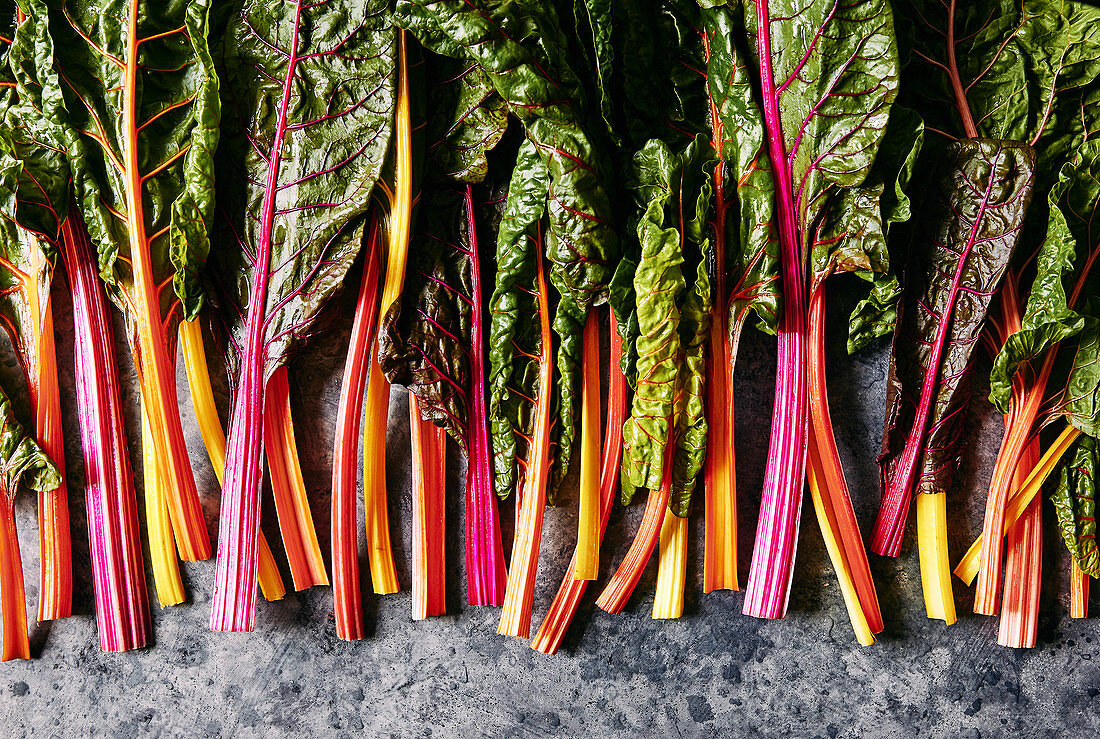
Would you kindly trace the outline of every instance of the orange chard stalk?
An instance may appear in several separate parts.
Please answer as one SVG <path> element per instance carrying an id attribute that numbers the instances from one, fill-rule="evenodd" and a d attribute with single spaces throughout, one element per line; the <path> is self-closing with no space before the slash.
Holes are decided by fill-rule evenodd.
<path id="1" fill-rule="evenodd" d="M 622 452 L 622 435 L 627 413 L 627 381 L 621 370 L 622 342 L 613 311 L 610 311 L 610 324 L 609 385 L 606 430 L 602 455 L 600 501 L 600 523 L 599 536 L 602 541 L 617 495 Z M 546 654 L 556 653 L 574 617 L 589 581 L 575 578 L 578 551 L 575 551 L 569 567 L 544 619 L 531 643 L 532 648 Z"/>
<path id="2" fill-rule="evenodd" d="M 360 425 L 368 367 L 368 348 L 373 346 L 378 316 L 377 294 L 380 264 L 380 224 L 377 213 L 372 213 L 367 244 L 338 407 L 334 445 L 331 511 L 331 533 L 334 609 L 337 637 L 346 640 L 363 639 L 365 632 L 359 577 L 356 500 L 357 494 L 357 461 Z"/>
<path id="3" fill-rule="evenodd" d="M 1046 480 L 1055 469 L 1063 456 L 1073 445 L 1082 432 L 1074 426 L 1066 424 L 1056 440 L 1049 446 L 1021 485 L 1008 499 L 1004 516 L 1004 527 L 1000 536 L 1005 536 L 1022 517 L 1026 509 L 1039 493 Z M 954 574 L 968 584 L 972 583 L 977 576 L 982 562 L 982 552 L 985 536 L 979 535 L 955 568 Z"/>
<path id="4" fill-rule="evenodd" d="M 264 442 L 272 490 L 280 528 L 295 590 L 299 591 L 312 586 L 329 584 L 314 525 L 298 454 L 291 412 L 287 368 L 283 364 L 272 374 L 266 389 L 267 397 L 264 404 Z"/>
<path id="5" fill-rule="evenodd" d="M 220 486 L 224 475 L 226 441 L 213 393 L 205 351 L 201 325 L 199 319 L 181 321 L 179 329 L 180 348 L 184 358 L 189 387 L 196 418 L 210 462 Z M 287 593 L 269 545 L 262 531 L 258 527 L 258 563 L 257 578 L 261 592 L 267 601 L 281 600 Z M 148 515 L 152 519 L 151 511 Z"/>
<path id="6" fill-rule="evenodd" d="M 40 572 L 39 621 L 58 619 L 70 616 L 72 612 L 72 565 L 69 514 L 64 462 L 64 448 L 52 308 L 46 276 L 50 268 L 41 250 L 35 246 L 31 251 L 31 268 L 26 289 L 28 316 L 31 320 L 35 362 L 27 374 L 32 410 L 36 420 L 36 434 L 38 443 L 59 469 L 62 479 L 57 489 L 38 493 Z"/>
<path id="7" fill-rule="evenodd" d="M 1000 619 L 998 645 L 1015 648 L 1028 648 L 1036 646 L 1042 574 L 1042 501 L 1038 498 L 1031 501 L 1019 522 L 1006 536 L 1005 549 L 1006 556 L 1004 598 Z M 1013 488 L 1018 489 L 1039 459 L 1040 454 L 1038 438 L 1032 436 L 1013 477 Z"/>
<path id="8" fill-rule="evenodd" d="M 1024 366 L 1013 377 L 1010 411 L 1005 417 L 1005 431 L 997 457 L 989 489 L 983 526 L 983 545 L 975 592 L 974 613 L 996 616 L 1000 603 L 1003 539 L 991 533 L 1005 529 L 1005 508 L 1010 495 L 1019 488 L 1017 477 L 1021 470 L 1025 476 L 1035 464 L 1026 464 L 1025 448 L 1029 443 L 1057 351 L 1054 347 L 1048 353 L 1037 376 L 1029 383 Z M 1021 297 L 1018 291 L 1019 273 L 1014 270 L 1007 275 L 1002 288 L 999 320 L 992 322 L 991 331 L 986 333 L 993 356 L 1003 347 L 1009 336 L 1021 330 Z"/>
<path id="9" fill-rule="evenodd" d="M 364 501 L 369 561 L 373 588 L 377 594 L 396 593 L 399 587 L 390 538 L 388 518 L 385 459 L 390 386 L 378 362 L 376 348 L 371 353 L 363 438 Z M 408 72 L 406 31 L 398 31 L 397 99 L 395 117 L 395 142 L 396 164 L 395 188 L 392 192 L 380 183 L 390 202 L 390 210 L 387 222 L 386 267 L 380 310 L 383 316 L 399 297 L 403 287 L 409 243 L 413 202 L 412 187 L 412 132 Z"/>
<path id="10" fill-rule="evenodd" d="M 22 564 L 14 514 L 14 491 L 3 490 L 0 494 L 0 610 L 3 626 L 3 640 L 0 662 L 15 659 L 31 659 L 25 607 L 25 595 Z"/>
<path id="11" fill-rule="evenodd" d="M 669 506 L 673 465 L 675 424 L 669 423 L 669 438 L 666 444 L 664 474 L 660 488 L 649 493 L 641 524 L 625 557 L 597 600 L 596 605 L 609 613 L 615 614 L 620 613 L 628 601 L 650 559 L 657 542 L 666 515 L 672 516 Z"/>
<path id="12" fill-rule="evenodd" d="M 1071 618 L 1083 619 L 1088 617 L 1089 576 L 1081 570 L 1075 558 L 1071 558 L 1071 605 L 1070 614 Z"/>
<path id="13" fill-rule="evenodd" d="M 446 613 L 445 598 L 445 559 L 444 546 L 445 524 L 445 491 L 446 433 L 443 428 L 422 419 L 416 394 L 409 392 L 409 401 L 412 456 L 413 539 L 412 554 L 412 619 L 417 620 Z"/>
<path id="14" fill-rule="evenodd" d="M 601 478 L 599 466 L 601 434 L 599 422 L 600 400 L 599 356 L 599 328 L 596 311 L 592 309 L 589 313 L 583 335 L 581 435 L 579 490 L 578 535 L 574 576 L 578 580 L 596 580 L 599 570 L 599 547 L 601 539 Z"/>
<path id="15" fill-rule="evenodd" d="M 123 147 L 118 161 L 119 177 L 125 203 L 125 217 L 133 282 L 133 293 L 125 296 L 135 328 L 130 338 L 142 396 L 142 403 L 149 415 L 153 444 L 166 484 L 166 497 L 179 555 L 185 562 L 210 559 L 211 546 L 188 455 L 181 423 L 175 381 L 175 364 L 168 351 L 173 342 L 168 332 L 170 323 L 162 319 L 161 304 L 163 290 L 172 290 L 172 281 L 158 281 L 155 277 L 151 244 L 160 234 L 150 233 L 146 213 L 145 183 L 188 151 L 186 145 L 164 163 L 150 166 L 139 144 L 139 136 L 145 124 L 140 108 L 139 53 L 142 44 L 165 34 L 145 39 L 139 35 L 139 18 L 143 11 L 143 3 L 129 2 L 125 55 L 118 60 L 123 114 L 118 122 Z M 172 33 L 186 33 L 183 27 Z"/>
<path id="16" fill-rule="evenodd" d="M 549 464 L 551 398 L 553 390 L 553 356 L 546 277 L 542 259 L 543 249 L 542 239 L 539 235 L 533 252 L 537 255 L 537 297 L 541 337 L 538 361 L 538 392 L 532 418 L 532 434 L 528 448 L 526 469 L 516 502 L 517 518 L 513 545 L 498 633 L 525 639 L 529 638 L 535 581 L 547 492 L 546 487 Z"/>
<path id="17" fill-rule="evenodd" d="M 718 157 L 713 173 L 714 205 L 713 233 L 715 261 L 714 306 L 711 317 L 707 387 L 707 418 L 708 428 L 707 451 L 704 469 L 705 503 L 703 592 L 707 593 L 720 589 L 738 590 L 736 488 L 733 358 L 729 338 L 729 301 L 726 270 L 726 223 L 729 203 L 725 197 L 724 125 L 715 100 L 709 99 L 713 147 Z M 705 31 L 702 35 L 705 57 L 710 58 L 710 37 Z"/>
<path id="18" fill-rule="evenodd" d="M 822 293 L 820 286 L 811 293 L 809 311 L 808 366 L 810 416 L 810 431 L 817 454 L 821 513 L 818 518 L 824 537 L 834 540 L 839 548 L 840 561 L 833 559 L 839 578 L 849 578 L 858 597 L 860 607 L 872 634 L 880 633 L 884 628 L 876 591 L 836 444 L 829 407 L 825 374 L 824 339 L 824 317 Z"/>

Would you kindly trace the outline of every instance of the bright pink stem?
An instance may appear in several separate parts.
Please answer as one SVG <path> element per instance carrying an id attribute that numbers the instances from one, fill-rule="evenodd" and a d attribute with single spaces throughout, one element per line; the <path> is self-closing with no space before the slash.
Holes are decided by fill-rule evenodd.
<path id="1" fill-rule="evenodd" d="M 78 209 L 74 203 L 63 229 L 62 252 L 71 292 L 75 333 L 77 400 L 84 465 L 89 537 L 96 614 L 101 648 L 105 651 L 121 651 L 147 646 L 151 628 L 134 486 L 123 420 L 111 319 L 97 272 L 97 262 Z"/>
<path id="2" fill-rule="evenodd" d="M 925 446 L 928 427 L 933 409 L 942 361 L 947 346 L 953 311 L 963 287 L 962 280 L 970 253 L 978 239 L 979 229 L 991 200 L 996 177 L 990 176 L 966 244 L 958 258 L 958 263 L 932 345 L 932 349 L 923 380 L 921 394 L 913 424 L 893 476 L 887 483 L 871 537 L 871 550 L 880 555 L 894 557 L 899 555 L 905 526 L 917 476 L 916 471 Z"/>
<path id="3" fill-rule="evenodd" d="M 758 52 L 763 95 L 763 110 L 776 191 L 782 270 L 783 311 L 779 332 L 775 400 L 768 456 L 757 531 L 743 609 L 744 614 L 764 618 L 782 618 L 786 611 L 797 543 L 807 451 L 808 418 L 807 341 L 807 287 L 804 273 L 790 163 L 783 137 L 778 97 L 771 62 L 770 17 L 767 0 L 757 1 Z"/>
<path id="4" fill-rule="evenodd" d="M 504 560 L 497 502 L 494 492 L 486 405 L 485 352 L 483 331 L 484 305 L 481 287 L 480 264 L 472 186 L 467 185 L 465 197 L 470 249 L 472 288 L 472 323 L 470 358 L 473 382 L 467 430 L 467 446 L 468 452 L 465 501 L 466 515 L 466 563 L 468 600 L 470 605 L 499 605 L 503 604 L 507 575 Z"/>
<path id="5" fill-rule="evenodd" d="M 257 534 L 262 480 L 263 410 L 266 382 L 266 311 L 278 178 L 284 148 L 283 143 L 288 127 L 288 111 L 294 91 L 296 69 L 299 58 L 299 25 L 296 21 L 289 44 L 286 75 L 268 162 L 266 187 L 259 217 L 260 229 L 256 252 L 255 269 L 249 295 L 243 352 L 228 443 L 222 495 L 214 596 L 210 628 L 219 631 L 253 631 L 257 596 Z"/>

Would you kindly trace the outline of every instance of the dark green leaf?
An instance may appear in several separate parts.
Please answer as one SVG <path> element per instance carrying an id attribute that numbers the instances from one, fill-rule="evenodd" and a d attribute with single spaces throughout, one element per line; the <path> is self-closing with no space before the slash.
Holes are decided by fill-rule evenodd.
<path id="1" fill-rule="evenodd" d="M 932 403 L 919 465 L 919 493 L 943 493 L 952 482 L 957 464 L 965 411 L 969 403 L 969 378 L 973 355 L 992 298 L 1003 277 L 1016 244 L 1032 191 L 1034 154 L 1028 146 L 987 140 L 967 140 L 950 144 L 942 161 L 936 192 L 926 199 L 921 218 L 924 228 L 911 250 L 904 300 L 895 332 L 887 390 L 887 411 L 882 453 L 878 460 L 885 481 L 891 480 L 920 404 Z M 940 317 L 950 313 L 950 323 L 944 328 Z M 930 398 L 921 396 L 924 389 L 931 389 Z"/>
<path id="2" fill-rule="evenodd" d="M 1073 455 L 1068 455 L 1061 466 L 1059 483 L 1052 497 L 1059 529 L 1069 552 L 1073 555 L 1082 571 L 1093 577 L 1100 577 L 1100 553 L 1096 540 L 1096 474 L 1100 464 L 1096 440 L 1087 436 L 1078 438 Z"/>

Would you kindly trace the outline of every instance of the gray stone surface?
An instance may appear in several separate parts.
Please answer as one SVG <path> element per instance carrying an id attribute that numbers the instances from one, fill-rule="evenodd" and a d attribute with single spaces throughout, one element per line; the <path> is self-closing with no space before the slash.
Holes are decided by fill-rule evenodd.
<path id="1" fill-rule="evenodd" d="M 968 615 L 970 592 L 954 583 L 961 621 L 951 628 L 925 619 L 912 531 L 898 561 L 872 558 L 887 628 L 876 647 L 856 645 L 810 506 L 806 503 L 789 617 L 770 623 L 741 615 L 741 593 L 700 594 L 701 516 L 693 516 L 685 617 L 673 623 L 650 620 L 655 565 L 649 566 L 626 613 L 613 617 L 594 609 L 591 589 L 560 654 L 546 658 L 520 641 L 495 635 L 496 610 L 464 606 L 460 509 L 461 461 L 449 469 L 448 616 L 413 623 L 408 592 L 382 598 L 365 594 L 369 638 L 355 644 L 336 639 L 329 588 L 294 594 L 275 604 L 260 602 L 256 633 L 232 636 L 207 632 L 213 562 L 185 565 L 190 602 L 154 613 L 155 646 L 134 653 L 102 654 L 96 643 L 82 495 L 72 495 L 77 615 L 66 621 L 32 626 L 33 661 L 0 665 L 0 723 L 11 735 L 297 735 L 488 736 L 596 734 L 606 736 L 901 736 L 1093 735 L 1100 724 L 1095 709 L 1100 679 L 1100 647 L 1093 621 L 1069 620 L 1065 555 L 1048 514 L 1047 550 L 1039 647 L 1015 651 L 996 646 L 996 619 Z M 869 529 L 878 501 L 876 456 L 882 430 L 886 343 L 849 360 L 840 339 L 850 301 L 838 293 L 828 349 L 831 396 L 840 446 L 862 527 Z M 328 493 L 331 438 L 349 313 L 346 295 L 334 311 L 333 326 L 293 368 L 295 410 L 305 472 L 323 550 L 328 551 Z M 775 342 L 751 332 L 744 342 L 737 387 L 742 578 L 747 573 L 770 420 Z M 971 420 L 973 438 L 951 500 L 953 558 L 980 528 L 981 505 L 1001 422 L 980 401 Z M 395 391 L 390 421 L 388 467 L 396 555 L 402 583 L 409 583 L 409 497 L 407 407 L 403 392 Z M 535 625 L 560 581 L 575 536 L 573 507 L 548 511 L 538 577 Z M 77 490 L 82 478 L 72 393 L 71 326 L 67 296 L 56 290 L 70 481 Z M 181 369 L 181 397 L 192 456 L 212 535 L 217 533 L 218 490 L 191 415 Z M 641 514 L 637 506 L 613 513 L 601 567 L 604 577 L 621 558 Z M 27 496 L 18 503 L 29 603 L 37 604 L 37 556 L 33 501 Z M 138 393 L 120 331 L 119 349 L 128 402 Z M 281 558 L 269 500 L 263 526 Z M 133 438 L 139 429 L 131 406 L 129 422 Z M 7 352 L 6 380 L 16 371 Z"/>

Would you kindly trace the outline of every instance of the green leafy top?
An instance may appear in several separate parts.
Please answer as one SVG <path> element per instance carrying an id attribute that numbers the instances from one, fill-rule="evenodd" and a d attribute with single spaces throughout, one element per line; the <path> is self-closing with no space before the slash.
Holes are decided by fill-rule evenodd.
<path id="1" fill-rule="evenodd" d="M 217 145 L 220 108 L 217 77 L 207 44 L 208 0 L 166 0 L 155 3 L 139 0 L 48 0 L 49 27 L 65 105 L 53 108 L 55 114 L 65 116 L 63 127 L 77 193 L 94 244 L 99 250 L 101 272 L 116 303 L 134 313 L 137 275 L 148 262 L 154 284 L 173 283 L 175 296 L 164 290 L 158 297 L 163 321 L 196 316 L 202 301 L 199 273 L 209 250 L 208 230 L 213 210 L 213 152 Z M 31 0 L 34 14 L 40 12 L 40 3 Z"/>
<path id="2" fill-rule="evenodd" d="M 271 373 L 308 332 L 317 313 L 340 284 L 359 251 L 363 223 L 390 144 L 394 116 L 396 53 L 395 30 L 386 22 L 384 0 L 298 6 L 288 1 L 250 0 L 229 21 L 221 54 L 226 101 L 223 142 L 218 154 L 220 244 L 211 257 L 217 268 L 210 273 L 227 305 L 223 313 L 242 347 L 246 310 L 260 316 L 265 373 Z M 259 294 L 252 294 L 257 269 L 267 275 Z"/>

